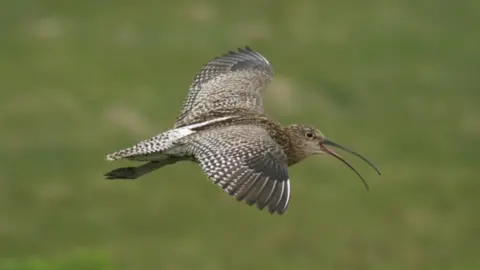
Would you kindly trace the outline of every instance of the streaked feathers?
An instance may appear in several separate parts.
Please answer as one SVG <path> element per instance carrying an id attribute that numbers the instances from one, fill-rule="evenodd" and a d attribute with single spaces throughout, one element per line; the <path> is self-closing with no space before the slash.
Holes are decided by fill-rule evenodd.
<path id="1" fill-rule="evenodd" d="M 250 205 L 255 204 L 260 210 L 268 206 L 269 212 L 277 212 L 281 215 L 287 209 L 290 197 L 290 187 L 288 173 L 287 157 L 280 145 L 273 140 L 264 128 L 253 125 L 233 125 L 206 131 L 194 136 L 189 144 L 189 148 L 199 162 L 202 169 L 211 180 L 225 191 L 240 201 L 244 200 Z"/>
<path id="2" fill-rule="evenodd" d="M 175 127 L 187 125 L 205 113 L 211 111 L 218 110 L 224 108 L 238 108 L 247 109 L 259 113 L 263 113 L 263 92 L 273 77 L 273 69 L 267 59 L 257 52 L 248 47 L 244 49 L 239 48 L 237 52 L 231 51 L 220 57 L 215 58 L 205 65 L 195 77 L 192 83 L 179 115 L 176 120 Z"/>
<path id="3" fill-rule="evenodd" d="M 224 116 L 207 121 L 193 124 L 178 128 L 169 130 L 147 140 L 142 141 L 133 146 L 107 155 L 106 159 L 110 161 L 126 158 L 139 161 L 148 161 L 157 159 L 161 156 L 164 156 L 164 152 L 178 146 L 181 139 L 195 133 L 195 129 L 230 119 L 233 116 Z"/>

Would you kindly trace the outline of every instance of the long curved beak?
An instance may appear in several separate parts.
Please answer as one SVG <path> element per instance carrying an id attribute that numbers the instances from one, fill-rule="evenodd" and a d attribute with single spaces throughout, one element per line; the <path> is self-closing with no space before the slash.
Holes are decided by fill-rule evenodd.
<path id="1" fill-rule="evenodd" d="M 354 155 L 360 158 L 373 168 L 377 173 L 379 175 L 381 175 L 380 171 L 378 170 L 374 164 L 367 159 L 361 155 L 345 147 L 331 141 L 327 139 L 323 139 L 323 140 L 320 144 L 320 146 L 324 152 L 329 154 L 333 156 L 344 163 L 347 166 L 356 173 L 359 178 L 361 179 L 367 190 L 369 190 L 369 187 L 365 180 L 350 163 L 349 163 L 338 154 L 332 150 L 326 147 L 330 146 L 338 148 Z"/>

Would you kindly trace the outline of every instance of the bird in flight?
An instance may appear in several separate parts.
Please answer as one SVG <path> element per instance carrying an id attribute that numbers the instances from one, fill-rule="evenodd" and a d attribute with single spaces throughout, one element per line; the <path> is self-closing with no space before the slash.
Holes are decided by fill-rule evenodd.
<path id="1" fill-rule="evenodd" d="M 208 179 L 239 201 L 244 201 L 249 205 L 256 205 L 259 210 L 267 208 L 270 213 L 284 214 L 289 205 L 291 189 L 288 168 L 310 156 L 327 154 L 337 158 L 357 174 L 368 190 L 368 186 L 362 176 L 345 160 L 330 148 L 335 147 L 357 156 L 366 162 L 380 175 L 379 170 L 369 161 L 361 155 L 338 144 L 325 137 L 319 130 L 310 125 L 296 124 L 284 126 L 265 114 L 263 98 L 265 89 L 273 79 L 273 68 L 266 58 L 247 46 L 215 58 L 206 64 L 194 78 L 180 112 L 173 127 L 165 132 L 127 148 L 108 154 L 105 158 L 110 161 L 123 159 L 145 163 L 139 166 L 118 168 L 105 174 L 106 179 L 134 179 L 165 166 L 182 161 L 191 161 L 199 164 Z"/>

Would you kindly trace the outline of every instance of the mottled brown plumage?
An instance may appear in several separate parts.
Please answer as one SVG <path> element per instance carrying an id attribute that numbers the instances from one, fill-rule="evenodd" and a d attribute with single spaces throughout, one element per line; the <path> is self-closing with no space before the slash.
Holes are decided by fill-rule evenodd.
<path id="1" fill-rule="evenodd" d="M 273 77 L 273 68 L 262 55 L 247 47 L 214 59 L 205 65 L 195 77 L 179 115 L 173 128 L 150 139 L 142 141 L 131 147 L 107 155 L 107 160 L 125 159 L 148 162 L 142 166 L 118 168 L 106 174 L 107 179 L 135 179 L 147 173 L 167 165 L 186 160 L 198 163 L 209 179 L 239 201 L 244 201 L 250 205 L 256 204 L 259 209 L 267 208 L 269 212 L 283 214 L 288 207 L 290 199 L 290 181 L 287 168 L 311 156 L 325 153 L 332 155 L 347 165 L 363 180 L 357 170 L 326 146 L 334 146 L 359 156 L 379 172 L 370 162 L 358 154 L 330 141 L 317 129 L 308 125 L 294 125 L 284 126 L 265 115 L 263 104 L 263 92 Z"/>

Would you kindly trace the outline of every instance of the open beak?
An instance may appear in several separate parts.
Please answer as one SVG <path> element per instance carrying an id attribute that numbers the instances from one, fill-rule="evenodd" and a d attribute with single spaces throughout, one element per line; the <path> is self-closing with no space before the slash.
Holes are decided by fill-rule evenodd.
<path id="1" fill-rule="evenodd" d="M 344 163 L 346 165 L 357 174 L 364 184 L 367 189 L 368 190 L 369 190 L 369 186 L 368 185 L 364 179 L 350 163 L 349 163 L 338 154 L 332 150 L 331 150 L 325 146 L 330 146 L 338 148 L 343 150 L 356 156 L 360 158 L 368 164 L 376 171 L 378 175 L 381 175 L 380 171 L 376 168 L 376 166 L 364 157 L 361 155 L 338 144 L 331 141 L 327 139 L 323 139 L 323 140 L 320 144 L 321 149 L 326 153 L 327 153 L 333 156 Z"/>

